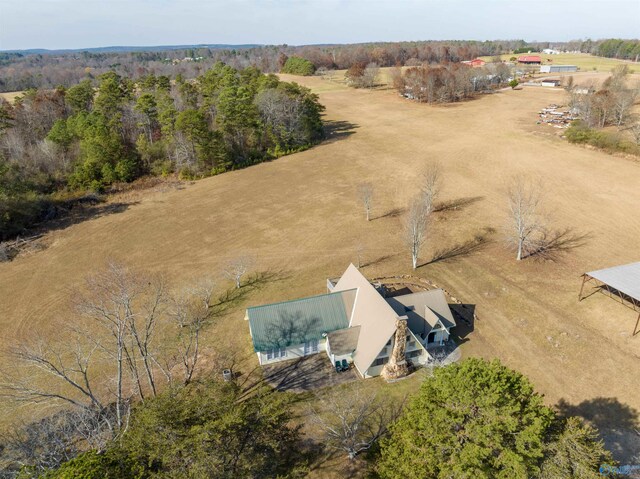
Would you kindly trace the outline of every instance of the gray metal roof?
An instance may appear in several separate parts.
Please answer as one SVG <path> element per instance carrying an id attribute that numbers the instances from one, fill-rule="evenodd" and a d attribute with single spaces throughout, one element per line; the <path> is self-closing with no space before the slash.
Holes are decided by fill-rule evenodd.
<path id="1" fill-rule="evenodd" d="M 408 326 L 414 334 L 427 335 L 439 320 L 447 330 L 457 325 L 446 299 L 443 289 L 436 289 L 387 298 L 386 300 L 398 315 L 406 315 L 408 319 Z"/>
<path id="2" fill-rule="evenodd" d="M 640 300 L 640 262 L 623 265 L 585 273 L 589 276 L 608 285 L 625 294 L 637 300 Z"/>
<path id="3" fill-rule="evenodd" d="M 349 354 L 355 351 L 357 347 L 360 330 L 360 326 L 356 326 L 349 328 L 335 331 L 328 334 L 328 340 L 331 352 L 336 355 L 344 355 Z"/>
<path id="4" fill-rule="evenodd" d="M 249 321 L 253 343 L 256 351 L 264 351 L 278 347 L 286 347 L 303 343 L 307 341 L 321 339 L 323 334 L 348 327 L 356 290 L 349 290 L 289 301 L 247 308 L 247 316 Z"/>

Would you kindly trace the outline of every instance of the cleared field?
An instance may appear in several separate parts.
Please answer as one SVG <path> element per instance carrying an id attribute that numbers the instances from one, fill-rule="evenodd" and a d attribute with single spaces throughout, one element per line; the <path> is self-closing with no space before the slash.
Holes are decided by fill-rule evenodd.
<path id="1" fill-rule="evenodd" d="M 584 53 L 563 53 L 552 55 L 540 53 L 533 53 L 531 54 L 541 56 L 543 64 L 550 63 L 560 65 L 576 65 L 582 71 L 589 71 L 610 72 L 616 66 L 622 64 L 628 65 L 631 72 L 640 72 L 640 64 L 632 62 L 610 58 L 600 57 Z M 522 54 L 506 54 L 501 56 L 501 60 L 508 60 L 512 57 L 517 57 Z M 487 61 L 491 61 L 492 57 L 480 57 Z"/>
<path id="2" fill-rule="evenodd" d="M 246 306 L 324 292 L 325 278 L 339 275 L 355 257 L 359 243 L 364 246 L 364 274 L 372 276 L 410 273 L 410 257 L 400 235 L 404 207 L 418 188 L 419 172 L 427 160 L 439 160 L 445 173 L 442 200 L 458 201 L 460 207 L 436 215 L 422 259 L 428 263 L 437 252 L 445 259 L 419 267 L 416 274 L 436 281 L 466 303 L 475 305 L 479 320 L 461 348 L 464 356 L 496 357 L 530 377 L 549 402 L 592 419 L 603 429 L 610 447 L 619 458 L 629 458 L 640 450 L 632 427 L 637 424 L 640 399 L 637 377 L 640 354 L 640 336 L 630 336 L 637 314 L 599 294 L 577 303 L 581 272 L 639 260 L 640 245 L 640 163 L 571 145 L 534 125 L 540 108 L 565 98 L 562 90 L 535 88 L 503 92 L 456 105 L 432 107 L 404 100 L 390 90 L 365 91 L 349 89 L 340 84 L 319 78 L 286 77 L 317 90 L 324 105 L 331 133 L 328 141 L 308 151 L 191 184 L 181 190 L 147 193 L 124 211 L 86 221 L 51 233 L 47 250 L 0 265 L 0 325 L 4 347 L 37 334 L 59 339 L 60 326 L 68 322 L 67 305 L 71 289 L 108 257 L 118 258 L 134 266 L 164 273 L 176 286 L 194 277 L 217 274 L 226 260 L 247 253 L 257 258 L 256 270 L 271 272 L 271 280 L 251 290 L 208 334 L 210 349 L 230 347 L 242 352 L 241 372 L 257 368 L 242 311 Z M 561 254 L 555 262 L 525 261 L 518 263 L 504 245 L 502 232 L 506 224 L 504 187 L 516 172 L 540 177 L 545 182 L 547 210 L 557 226 L 586 236 L 582 244 Z M 356 199 L 356 185 L 364 180 L 374 184 L 373 220 L 367 223 Z M 480 233 L 488 239 L 478 248 L 464 247 Z M 403 381 L 401 388 L 415 387 L 417 382 Z M 317 477 L 332 477 L 326 470 Z"/>
<path id="3" fill-rule="evenodd" d="M 16 98 L 24 93 L 23 91 L 17 91 L 13 92 L 8 92 L 0 93 L 0 98 L 1 98 L 9 102 L 13 102 Z"/>

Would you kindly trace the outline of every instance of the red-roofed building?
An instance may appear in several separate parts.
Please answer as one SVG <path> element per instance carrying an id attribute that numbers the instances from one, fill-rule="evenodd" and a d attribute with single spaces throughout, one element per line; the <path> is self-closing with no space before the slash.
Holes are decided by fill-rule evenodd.
<path id="1" fill-rule="evenodd" d="M 523 64 L 541 64 L 541 57 L 536 55 L 524 55 L 518 57 L 517 62 Z"/>
<path id="2" fill-rule="evenodd" d="M 486 63 L 485 61 L 479 58 L 469 61 L 462 61 L 463 64 L 476 68 L 484 66 Z"/>

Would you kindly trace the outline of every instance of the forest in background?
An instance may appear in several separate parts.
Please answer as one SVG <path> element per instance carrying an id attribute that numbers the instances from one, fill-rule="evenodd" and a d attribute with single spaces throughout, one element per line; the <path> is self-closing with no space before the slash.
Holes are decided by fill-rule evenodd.
<path id="1" fill-rule="evenodd" d="M 86 78 L 95 78 L 104 73 L 112 71 L 135 80 L 150 74 L 160 76 L 194 78 L 204 73 L 216 63 L 221 61 L 236 69 L 255 67 L 266 73 L 280 72 L 288 57 L 299 56 L 312 62 L 316 69 L 347 69 L 358 63 L 363 64 L 376 63 L 379 67 L 398 66 L 414 66 L 426 63 L 443 63 L 470 60 L 479 56 L 490 56 L 517 51 L 538 51 L 549 47 L 569 51 L 576 51 L 620 59 L 637 60 L 640 53 L 640 40 L 627 40 L 608 39 L 564 42 L 540 42 L 528 43 L 523 40 L 469 41 L 433 41 L 331 45 L 292 46 L 285 45 L 265 46 L 240 46 L 233 48 L 193 48 L 140 51 L 123 51 L 111 52 L 97 51 L 36 53 L 0 52 L 0 92 L 20 91 L 32 88 L 54 88 L 58 86 L 69 87 Z"/>
<path id="2" fill-rule="evenodd" d="M 240 70 L 222 63 L 218 63 L 194 80 L 186 80 L 179 75 L 173 83 L 167 76 L 146 75 L 135 80 L 112 71 L 102 74 L 96 79 L 85 79 L 70 88 L 29 89 L 12 104 L 0 100 L 0 241 L 22 233 L 39 220 L 55 217 L 57 203 L 68 200 L 76 192 L 101 192 L 114 183 L 128 182 L 145 175 L 159 176 L 177 173 L 183 180 L 204 177 L 243 167 L 307 148 L 324 137 L 318 96 L 296 83 L 281 82 L 275 75 L 265 75 L 253 66 Z"/>

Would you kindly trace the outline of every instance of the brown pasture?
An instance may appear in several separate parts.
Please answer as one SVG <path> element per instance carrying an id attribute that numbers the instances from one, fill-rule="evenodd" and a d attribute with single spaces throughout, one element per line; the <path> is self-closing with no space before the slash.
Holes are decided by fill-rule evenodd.
<path id="1" fill-rule="evenodd" d="M 222 263 L 241 254 L 255 257 L 255 271 L 268 272 L 267 281 L 251 289 L 208 333 L 208 344 L 212 351 L 225 345 L 241 351 L 243 373 L 257 367 L 242 310 L 248 305 L 288 299 L 324 292 L 325 278 L 339 275 L 355 257 L 359 244 L 364 248 L 364 273 L 370 277 L 411 273 L 411 260 L 400 233 L 405 206 L 419 186 L 420 171 L 429 160 L 442 164 L 444 181 L 441 199 L 451 207 L 435 214 L 417 275 L 431 279 L 464 302 L 475 306 L 478 317 L 473 331 L 462 345 L 462 355 L 496 358 L 529 376 L 551 406 L 563 402 L 565 410 L 585 415 L 600 426 L 620 459 L 634 454 L 632 426 L 640 409 L 640 388 L 637 381 L 640 353 L 640 335 L 631 336 L 637 314 L 600 294 L 577 302 L 582 272 L 640 260 L 640 163 L 566 143 L 546 125 L 534 125 L 540 108 L 566 100 L 565 91 L 530 87 L 512 91 L 504 91 L 455 105 L 429 106 L 404 100 L 391 90 L 364 91 L 349 89 L 341 83 L 315 78 L 294 78 L 316 90 L 326 108 L 329 136 L 326 142 L 307 151 L 245 169 L 198 181 L 181 189 L 145 192 L 134 205 L 48 233 L 47 249 L 0 265 L 0 324 L 3 347 L 27 339 L 36 334 L 60 340 L 61 326 L 74 319 L 66 312 L 70 291 L 108 258 L 117 258 L 132 266 L 162 273 L 178 287 L 194 277 L 219 275 Z M 545 188 L 545 207 L 551 222 L 559 229 L 567 228 L 576 241 L 556 253 L 554 261 L 530 259 L 517 263 L 503 240 L 507 221 L 504 189 L 515 173 L 540 178 Z M 375 186 L 372 221 L 366 222 L 357 198 L 357 183 L 369 181 Z"/>

